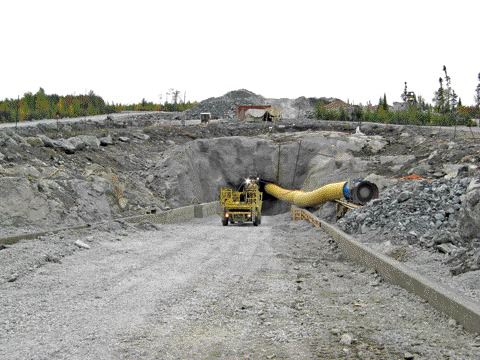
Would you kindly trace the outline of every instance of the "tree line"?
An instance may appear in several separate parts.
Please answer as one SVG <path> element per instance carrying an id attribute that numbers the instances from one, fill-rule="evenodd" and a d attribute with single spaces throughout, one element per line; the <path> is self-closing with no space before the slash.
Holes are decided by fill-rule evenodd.
<path id="1" fill-rule="evenodd" d="M 460 98 L 452 86 L 452 80 L 447 70 L 446 66 L 443 66 L 443 74 L 439 78 L 439 88 L 434 92 L 433 103 L 428 103 L 422 96 L 418 96 L 413 92 L 408 90 L 407 81 L 401 96 L 402 102 L 399 108 L 393 108 L 389 105 L 385 93 L 379 100 L 378 105 L 374 106 L 370 103 L 365 106 L 359 105 L 350 105 L 334 109 L 329 109 L 324 102 L 317 103 L 316 110 L 316 118 L 326 120 L 359 121 L 422 125 L 471 125 L 474 118 L 480 118 L 480 72 L 478 75 L 478 84 L 475 90 L 475 106 L 464 106 Z"/>
<path id="2" fill-rule="evenodd" d="M 171 103 L 166 101 L 162 104 L 158 103 L 149 102 L 144 99 L 138 103 L 134 104 L 118 104 L 105 102 L 102 97 L 98 96 L 92 91 L 85 95 L 70 95 L 62 96 L 55 94 L 46 94 L 44 89 L 40 88 L 35 94 L 28 92 L 16 99 L 5 99 L 0 102 L 0 122 L 6 122 L 25 121 L 39 119 L 47 119 L 71 117 L 87 116 L 113 113 L 123 111 L 183 111 L 193 107 L 197 103 L 180 101 L 175 97 Z"/>

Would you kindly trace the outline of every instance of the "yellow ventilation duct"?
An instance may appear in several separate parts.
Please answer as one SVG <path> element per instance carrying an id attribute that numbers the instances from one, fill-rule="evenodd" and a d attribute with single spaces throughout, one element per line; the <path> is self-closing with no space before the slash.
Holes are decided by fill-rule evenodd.
<path id="1" fill-rule="evenodd" d="M 345 181 L 325 185 L 312 191 L 291 190 L 285 189 L 273 183 L 267 183 L 264 190 L 269 194 L 280 200 L 288 202 L 300 207 L 312 207 L 320 205 L 326 202 L 344 198 L 355 203 L 362 205 L 374 198 L 378 198 L 378 189 L 376 185 L 367 181 L 358 180 L 351 184 Z"/>

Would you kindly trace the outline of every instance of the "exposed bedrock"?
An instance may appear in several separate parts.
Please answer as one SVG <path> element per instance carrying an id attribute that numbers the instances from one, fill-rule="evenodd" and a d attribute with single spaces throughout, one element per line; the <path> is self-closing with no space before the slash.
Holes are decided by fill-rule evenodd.
<path id="1" fill-rule="evenodd" d="M 378 151 L 386 144 L 380 137 L 353 136 L 337 133 L 313 133 L 285 137 L 269 138 L 260 138 L 234 137 L 196 140 L 171 150 L 164 159 L 154 168 L 155 178 L 151 185 L 152 190 L 163 194 L 172 207 L 197 202 L 213 201 L 217 199 L 219 188 L 226 185 L 235 187 L 240 185 L 242 180 L 248 176 L 255 175 L 265 180 L 274 182 L 286 187 L 311 189 L 330 182 L 356 177 L 365 176 L 368 172 L 368 162 L 353 155 L 361 150 Z M 277 212 L 285 210 L 285 206 L 274 204 L 266 198 L 266 212 Z M 272 210 L 272 206 L 280 207 Z"/>

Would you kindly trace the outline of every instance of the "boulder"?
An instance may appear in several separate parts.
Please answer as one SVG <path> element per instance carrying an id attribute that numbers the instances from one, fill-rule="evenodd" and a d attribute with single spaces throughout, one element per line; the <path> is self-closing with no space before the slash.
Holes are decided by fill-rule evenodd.
<path id="1" fill-rule="evenodd" d="M 137 139 L 141 140 L 145 140 L 145 141 L 150 139 L 150 136 L 146 134 L 142 133 L 134 133 L 133 136 L 134 137 Z"/>
<path id="2" fill-rule="evenodd" d="M 100 146 L 100 142 L 98 138 L 94 136 L 90 135 L 80 135 L 75 138 L 77 138 L 85 144 L 88 148 L 92 148 L 94 149 L 99 147 Z"/>
<path id="3" fill-rule="evenodd" d="M 40 137 L 36 136 L 37 137 L 28 137 L 25 139 L 28 144 L 33 147 L 39 147 L 44 146 L 44 143 Z"/>
<path id="4" fill-rule="evenodd" d="M 64 139 L 61 139 L 57 140 L 53 140 L 54 148 L 58 148 L 62 150 L 66 153 L 69 154 L 73 154 L 77 150 L 75 146 L 79 146 L 79 144 L 70 142 L 69 140 Z"/>
<path id="5" fill-rule="evenodd" d="M 462 236 L 466 239 L 476 237 L 480 232 L 480 179 L 473 179 L 468 186 L 467 191 L 461 198 L 462 202 L 459 218 L 459 228 L 461 231 Z"/>
<path id="6" fill-rule="evenodd" d="M 80 137 L 73 137 L 66 140 L 66 142 L 67 142 L 73 147 L 74 151 L 79 151 L 85 149 L 87 145 L 86 144 Z"/>
<path id="7" fill-rule="evenodd" d="M 109 135 L 105 137 L 103 137 L 99 139 L 101 147 L 102 146 L 106 146 L 113 145 L 114 143 L 112 137 Z"/>
<path id="8" fill-rule="evenodd" d="M 54 140 L 45 135 L 44 135 L 41 134 L 36 137 L 43 143 L 43 146 L 48 147 L 54 148 L 55 147 Z"/>
<path id="9" fill-rule="evenodd" d="M 70 142 L 69 140 L 63 139 L 57 139 L 55 140 L 48 137 L 44 135 L 38 135 L 38 137 L 43 143 L 45 147 L 47 147 L 64 150 L 63 151 L 68 154 L 73 154 L 76 150 L 75 145 Z"/>

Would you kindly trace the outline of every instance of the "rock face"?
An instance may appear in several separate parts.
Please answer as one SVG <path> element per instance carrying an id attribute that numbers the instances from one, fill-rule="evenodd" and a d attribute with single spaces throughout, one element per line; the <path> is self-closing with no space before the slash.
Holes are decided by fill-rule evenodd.
<path id="1" fill-rule="evenodd" d="M 0 177 L 0 189 L 2 189 L 2 206 L 0 206 L 0 226 L 13 226 L 17 227 L 28 226 L 44 227 L 49 225 L 63 223 L 67 225 L 82 222 L 88 222 L 106 219 L 111 216 L 110 207 L 106 197 L 106 192 L 108 188 L 108 184 L 102 180 L 90 181 L 76 180 L 53 180 L 43 179 L 34 183 L 23 177 Z"/>
<path id="2" fill-rule="evenodd" d="M 367 162 L 354 157 L 353 153 L 369 146 L 370 137 L 357 138 L 338 133 L 317 133 L 308 135 L 288 137 L 288 141 L 272 138 L 231 137 L 197 140 L 171 150 L 164 160 L 160 161 L 153 171 L 154 180 L 149 184 L 153 191 L 162 194 L 172 207 L 198 202 L 217 200 L 219 188 L 225 186 L 239 187 L 239 180 L 254 175 L 266 180 L 277 183 L 287 188 L 298 188 L 303 187 L 308 190 L 330 182 L 348 179 L 353 172 L 359 176 L 366 176 Z"/>
<path id="3" fill-rule="evenodd" d="M 14 177 L 4 177 L 0 179 L 0 187 L 2 190 L 2 206 L 0 206 L 0 224 L 6 226 L 19 226 L 33 224 L 48 220 L 48 218 L 55 220 L 59 218 L 62 210 L 59 203 L 55 201 L 49 201 L 46 197 L 41 195 L 39 191 L 34 189 L 31 184 L 26 178 Z M 26 206 L 22 205 L 29 204 Z"/>
<path id="4" fill-rule="evenodd" d="M 469 238 L 480 237 L 480 178 L 475 178 L 477 179 L 472 179 L 467 189 L 465 194 L 462 198 L 462 208 L 460 214 L 459 221 L 459 225 L 462 230 L 462 234 L 464 238 Z"/>

